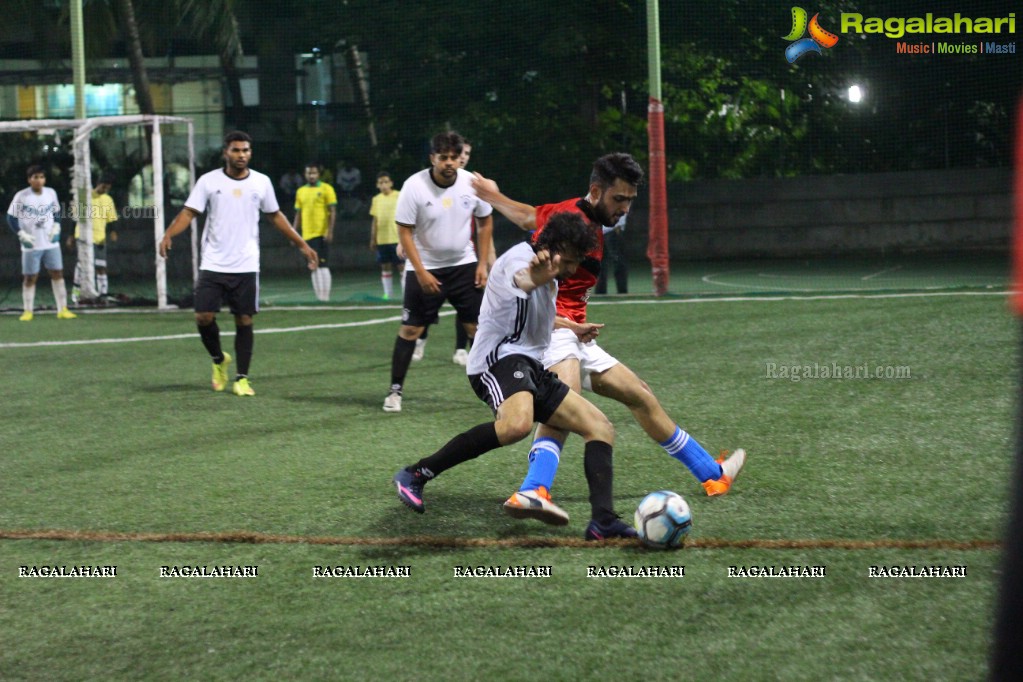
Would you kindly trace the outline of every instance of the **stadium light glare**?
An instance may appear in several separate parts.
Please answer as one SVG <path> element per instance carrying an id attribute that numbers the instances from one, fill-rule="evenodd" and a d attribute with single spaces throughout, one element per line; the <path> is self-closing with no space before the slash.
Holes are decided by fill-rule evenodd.
<path id="1" fill-rule="evenodd" d="M 854 84 L 848 87 L 847 98 L 849 102 L 856 104 L 861 102 L 864 94 L 862 89 L 858 84 Z"/>

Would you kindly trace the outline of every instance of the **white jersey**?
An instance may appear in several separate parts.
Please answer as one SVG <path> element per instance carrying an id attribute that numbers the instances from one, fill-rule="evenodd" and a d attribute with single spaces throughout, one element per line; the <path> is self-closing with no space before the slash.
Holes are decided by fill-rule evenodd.
<path id="1" fill-rule="evenodd" d="M 207 215 L 202 238 L 201 257 L 201 269 L 215 272 L 238 273 L 258 272 L 260 267 L 259 227 L 260 213 L 276 213 L 279 209 L 272 182 L 266 175 L 249 169 L 249 174 L 244 179 L 233 179 L 222 168 L 205 173 L 199 178 L 185 203 L 188 208 Z"/>
<path id="2" fill-rule="evenodd" d="M 523 242 L 506 251 L 494 264 L 488 279 L 481 307 L 477 331 L 469 354 L 467 375 L 481 374 L 501 358 L 514 354 L 525 355 L 539 361 L 551 338 L 556 312 L 557 280 L 526 293 L 516 285 L 514 279 L 517 272 L 528 267 L 535 253 L 529 243 Z"/>
<path id="3" fill-rule="evenodd" d="M 480 218 L 490 216 L 493 210 L 489 204 L 479 199 L 471 185 L 472 174 L 458 168 L 455 182 L 449 187 L 440 187 L 433 180 L 429 169 L 425 169 L 409 177 L 402 186 L 396 209 L 395 223 L 413 226 L 414 241 L 423 265 L 428 270 L 477 262 L 477 256 L 472 240 L 472 216 Z M 415 270 L 411 260 L 407 260 L 405 269 L 410 272 Z"/>
<path id="4" fill-rule="evenodd" d="M 20 229 L 32 235 L 34 240 L 34 248 L 27 248 L 22 243 L 22 252 L 59 248 L 60 224 L 54 220 L 60 209 L 57 194 L 52 188 L 43 187 L 40 193 L 36 194 L 31 187 L 27 187 L 16 194 L 8 210 L 8 214 L 18 219 Z"/>

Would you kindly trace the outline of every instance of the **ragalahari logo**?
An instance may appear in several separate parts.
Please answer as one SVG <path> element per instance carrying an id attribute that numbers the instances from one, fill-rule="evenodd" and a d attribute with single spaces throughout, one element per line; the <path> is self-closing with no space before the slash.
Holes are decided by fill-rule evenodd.
<path id="1" fill-rule="evenodd" d="M 807 23 L 807 13 L 802 7 L 792 7 L 792 28 L 790 32 L 784 39 L 793 42 L 786 48 L 785 53 L 787 60 L 790 64 L 795 62 L 804 55 L 811 52 L 822 55 L 822 48 L 831 48 L 839 41 L 838 36 L 822 28 L 818 22 L 819 13 L 814 15 Z M 808 28 L 809 37 L 802 37 Z"/>

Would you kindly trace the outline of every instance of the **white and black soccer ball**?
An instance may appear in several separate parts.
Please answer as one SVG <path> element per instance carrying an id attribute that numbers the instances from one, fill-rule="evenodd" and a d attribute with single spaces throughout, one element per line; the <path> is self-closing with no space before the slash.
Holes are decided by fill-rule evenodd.
<path id="1" fill-rule="evenodd" d="M 677 549 L 683 547 L 687 536 L 692 527 L 692 514 L 688 503 L 677 493 L 662 490 L 648 494 L 640 503 L 635 513 L 635 526 L 640 538 L 646 546 L 662 549 Z"/>

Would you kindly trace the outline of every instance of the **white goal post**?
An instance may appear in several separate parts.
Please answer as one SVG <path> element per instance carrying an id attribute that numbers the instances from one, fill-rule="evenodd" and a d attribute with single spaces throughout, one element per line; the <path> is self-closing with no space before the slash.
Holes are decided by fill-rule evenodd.
<path id="1" fill-rule="evenodd" d="M 145 126 L 151 128 L 151 145 L 153 182 L 153 204 L 154 252 L 158 308 L 167 308 L 166 261 L 160 257 L 158 249 L 166 228 L 164 210 L 164 170 L 161 125 L 176 124 L 187 124 L 189 185 L 194 185 L 195 175 L 194 125 L 191 118 L 161 115 L 124 115 L 96 117 L 81 119 L 38 119 L 0 122 L 0 133 L 28 132 L 51 133 L 57 130 L 73 130 L 72 209 L 80 228 L 80 238 L 85 244 L 85 248 L 78 249 L 78 262 L 81 269 L 81 286 L 83 297 L 90 298 L 96 297 L 92 223 L 92 181 L 89 143 L 91 132 L 101 127 Z M 193 281 L 198 278 L 198 248 L 197 227 L 193 219 L 191 238 Z"/>

